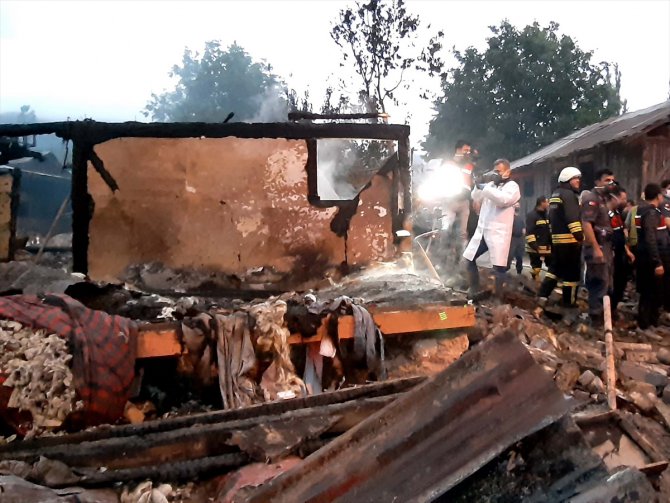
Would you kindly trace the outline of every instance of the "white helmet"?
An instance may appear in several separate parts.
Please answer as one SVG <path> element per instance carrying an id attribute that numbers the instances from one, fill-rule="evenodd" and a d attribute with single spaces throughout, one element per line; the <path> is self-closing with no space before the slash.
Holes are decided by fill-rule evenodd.
<path id="1" fill-rule="evenodd" d="M 575 167 L 569 166 L 571 167 L 565 167 L 560 173 L 558 179 L 559 183 L 567 182 L 576 177 L 581 177 L 582 175 L 579 169 Z"/>

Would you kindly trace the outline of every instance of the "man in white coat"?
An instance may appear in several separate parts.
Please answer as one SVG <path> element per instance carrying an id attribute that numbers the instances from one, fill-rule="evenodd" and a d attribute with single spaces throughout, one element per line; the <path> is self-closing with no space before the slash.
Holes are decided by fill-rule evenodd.
<path id="1" fill-rule="evenodd" d="M 472 297 L 480 291 L 479 276 L 476 260 L 487 251 L 489 251 L 495 277 L 495 283 L 496 295 L 501 295 L 506 273 L 508 269 L 508 258 L 512 236 L 512 232 L 515 213 L 514 206 L 520 199 L 520 189 L 518 184 L 510 179 L 511 171 L 509 160 L 499 159 L 494 162 L 494 172 L 491 180 L 482 186 L 478 185 L 472 192 L 473 203 L 481 202 L 481 208 L 476 230 L 463 255 L 466 260 L 467 269 L 469 278 L 469 293 Z"/>

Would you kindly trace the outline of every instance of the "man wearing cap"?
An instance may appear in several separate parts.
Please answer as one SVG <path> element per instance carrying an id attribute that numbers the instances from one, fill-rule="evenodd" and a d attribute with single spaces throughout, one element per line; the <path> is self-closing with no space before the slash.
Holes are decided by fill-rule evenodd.
<path id="1" fill-rule="evenodd" d="M 607 197 L 617 185 L 612 171 L 606 168 L 598 170 L 595 174 L 595 186 L 593 190 L 583 192 L 581 200 L 581 215 L 584 238 L 584 247 L 583 251 L 586 268 L 585 285 L 588 291 L 589 315 L 594 326 L 603 326 L 603 299 L 608 293 L 612 285 L 613 261 L 613 253 L 612 240 L 613 230 L 610 219 L 607 204 Z"/>
<path id="2" fill-rule="evenodd" d="M 545 302 L 560 280 L 563 293 L 562 304 L 566 307 L 574 307 L 576 302 L 576 295 L 580 277 L 582 242 L 584 238 L 580 216 L 578 193 L 581 183 L 581 173 L 576 167 L 566 167 L 560 173 L 558 179 L 559 185 L 549 199 L 549 219 L 552 235 L 551 261 L 549 265 L 549 270 L 540 287 L 539 296 Z"/>

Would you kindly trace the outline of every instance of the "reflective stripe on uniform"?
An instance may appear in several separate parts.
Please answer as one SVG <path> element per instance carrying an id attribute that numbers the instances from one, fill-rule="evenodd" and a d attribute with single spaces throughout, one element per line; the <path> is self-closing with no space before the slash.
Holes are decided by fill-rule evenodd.
<path id="1" fill-rule="evenodd" d="M 553 234 L 552 237 L 552 243 L 559 244 L 573 243 L 577 243 L 577 241 L 573 234 Z"/>

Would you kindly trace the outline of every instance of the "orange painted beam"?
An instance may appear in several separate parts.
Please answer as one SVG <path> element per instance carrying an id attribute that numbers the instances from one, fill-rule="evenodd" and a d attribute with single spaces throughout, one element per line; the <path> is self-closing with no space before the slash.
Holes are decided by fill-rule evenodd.
<path id="1" fill-rule="evenodd" d="M 475 325 L 475 311 L 472 305 L 460 306 L 446 306 L 439 304 L 416 306 L 411 308 L 390 310 L 370 310 L 374 320 L 384 335 L 407 334 L 455 328 L 471 327 Z M 353 316 L 349 315 L 340 317 L 338 323 L 338 335 L 339 339 L 353 338 L 355 325 Z M 290 337 L 289 342 L 293 344 L 319 342 L 326 331 L 324 323 L 314 336 L 305 338 L 296 333 Z"/>
<path id="2" fill-rule="evenodd" d="M 370 310 L 375 322 L 385 336 L 401 334 L 407 334 L 455 328 L 473 327 L 475 323 L 475 311 L 473 306 L 422 305 L 404 309 L 384 310 Z M 184 352 L 180 339 L 180 325 L 176 323 L 165 323 L 163 324 L 148 324 L 141 327 L 138 336 L 137 358 L 172 357 L 180 356 Z M 308 337 L 303 337 L 299 334 L 294 334 L 289 337 L 289 344 L 301 344 L 319 342 L 327 333 L 327 317 L 319 328 L 314 336 Z M 338 335 L 340 339 L 349 339 L 354 337 L 354 318 L 350 315 L 339 317 L 338 326 Z"/>
<path id="3" fill-rule="evenodd" d="M 180 325 L 177 323 L 162 323 L 160 324 L 149 324 L 141 326 L 138 333 L 137 358 L 173 357 L 179 356 L 184 352 L 180 340 Z"/>

